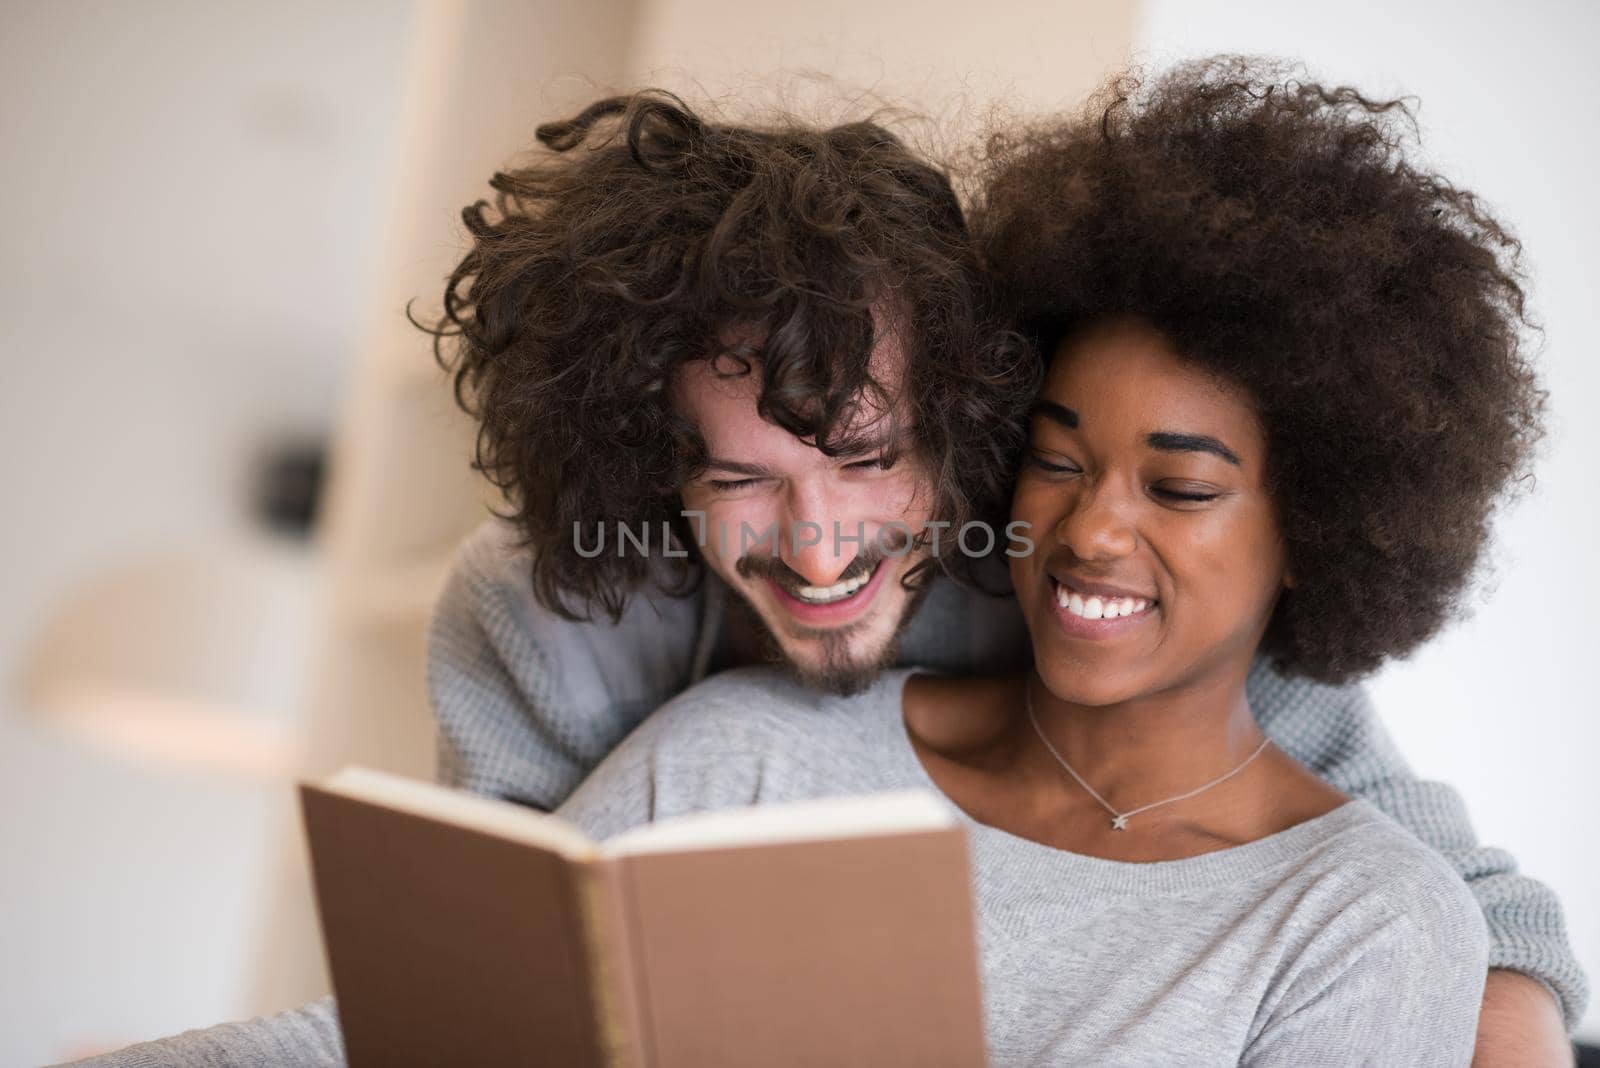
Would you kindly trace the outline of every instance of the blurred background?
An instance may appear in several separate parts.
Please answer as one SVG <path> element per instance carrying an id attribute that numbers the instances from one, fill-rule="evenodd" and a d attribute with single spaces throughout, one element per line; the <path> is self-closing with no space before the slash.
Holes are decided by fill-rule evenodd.
<path id="1" fill-rule="evenodd" d="M 1600 596 L 1593 542 L 1598 431 L 1583 407 L 1600 399 L 1589 271 L 1600 223 L 1591 188 L 1600 134 L 1589 114 L 1600 76 L 1587 51 L 1600 34 L 1600 9 L 1580 3 L 1481 4 L 1360 0 L 1313 8 L 1254 0 L 957 4 L 943 0 L 765 5 L 719 0 L 402 0 L 256 4 L 169 0 L 8 0 L 0 5 L 0 143 L 5 154 L 0 243 L 0 502 L 0 1063 L 35 1064 L 302 1003 L 326 991 L 297 827 L 293 780 L 354 761 L 430 777 L 433 757 L 422 665 L 424 624 L 458 539 L 485 515 L 487 498 L 467 466 L 472 431 L 402 308 L 413 297 L 428 315 L 463 244 L 458 215 L 496 168 L 531 146 L 534 127 L 612 89 L 663 84 L 738 119 L 779 104 L 832 120 L 890 101 L 920 113 L 912 141 L 949 149 L 976 130 L 993 105 L 1032 112 L 1073 106 L 1111 69 L 1220 51 L 1266 52 L 1304 59 L 1314 74 L 1381 94 L 1416 94 L 1431 159 L 1504 213 L 1527 243 L 1553 426 L 1534 494 L 1503 521 L 1495 569 L 1474 618 L 1373 684 L 1388 725 L 1422 775 L 1450 781 L 1465 795 L 1479 833 L 1560 892 L 1580 958 L 1600 979 L 1600 860 L 1591 844 L 1600 807 L 1600 706 L 1585 666 L 1597 634 L 1585 608 Z M 1600 1039 L 1600 1008 L 1592 1008 L 1581 1034 Z"/>

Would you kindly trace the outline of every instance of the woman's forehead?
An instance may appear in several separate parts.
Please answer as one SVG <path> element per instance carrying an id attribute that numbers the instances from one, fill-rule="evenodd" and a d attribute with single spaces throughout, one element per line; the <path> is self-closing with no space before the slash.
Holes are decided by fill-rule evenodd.
<path id="1" fill-rule="evenodd" d="M 1188 432 L 1223 437 L 1236 450 L 1258 453 L 1265 447 L 1256 407 L 1247 393 L 1181 356 L 1168 338 L 1153 327 L 1129 319 L 1105 323 L 1065 338 L 1053 356 L 1040 398 L 1069 411 L 1083 433 L 1104 439 L 1119 435 L 1131 438 L 1162 432 Z"/>

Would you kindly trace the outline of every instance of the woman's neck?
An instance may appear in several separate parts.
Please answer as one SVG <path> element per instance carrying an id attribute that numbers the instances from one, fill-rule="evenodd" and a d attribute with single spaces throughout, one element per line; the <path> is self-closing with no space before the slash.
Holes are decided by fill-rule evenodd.
<path id="1" fill-rule="evenodd" d="M 1264 738 L 1249 708 L 1243 683 L 1248 668 L 1219 675 L 1167 691 L 1111 705 L 1086 707 L 1058 699 L 1031 673 L 1022 680 L 1018 703 L 1031 707 L 1039 731 L 1059 755 L 1117 811 L 1125 811 L 1188 792 L 1233 770 L 1259 748 Z M 1034 746 L 1031 763 L 1061 771 L 1056 759 L 1043 744 Z M 1034 726 L 1025 714 L 1014 717 L 1013 731 L 1037 739 Z"/>
<path id="2" fill-rule="evenodd" d="M 1236 775 L 1196 796 L 1132 816 L 1125 830 L 1114 830 L 1111 814 L 1070 777 L 1039 738 L 1026 713 L 1029 691 L 1041 733 L 1079 776 L 1121 813 L 1192 791 L 1237 768 L 1264 740 L 1245 699 L 1242 672 L 1236 682 L 1182 689 L 1112 706 L 1081 707 L 1058 700 L 1031 672 L 1021 677 L 981 679 L 914 677 L 904 693 L 907 731 L 925 769 L 950 799 L 978 821 L 1051 846 L 1108 859 L 1142 861 L 1180 859 L 1255 840 L 1331 810 L 1346 798 L 1270 745 Z"/>

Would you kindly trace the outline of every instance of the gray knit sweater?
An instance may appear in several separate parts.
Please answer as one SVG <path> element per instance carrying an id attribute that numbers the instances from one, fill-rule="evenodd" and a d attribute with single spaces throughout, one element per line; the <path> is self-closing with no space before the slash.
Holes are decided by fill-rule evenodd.
<path id="1" fill-rule="evenodd" d="M 439 779 L 448 785 L 553 810 L 647 716 L 708 672 L 722 655 L 724 588 L 711 580 L 693 597 L 639 594 L 618 622 L 572 623 L 541 608 L 532 595 L 528 550 L 517 548 L 512 527 L 492 520 L 469 537 L 434 615 L 429 644 L 429 684 L 439 730 Z M 1489 967 L 1512 969 L 1542 981 L 1558 997 L 1569 1027 L 1576 1025 L 1587 1003 L 1588 985 L 1568 942 L 1560 903 L 1547 887 L 1521 874 L 1508 852 L 1478 844 L 1460 797 L 1448 785 L 1417 780 L 1378 721 L 1369 700 L 1359 687 L 1331 687 L 1284 677 L 1259 663 L 1248 680 L 1248 697 L 1262 727 L 1278 746 L 1347 794 L 1367 800 L 1439 853 L 1462 878 L 1483 911 L 1489 937 Z M 275 1016 L 193 1032 L 82 1063 L 96 1067 L 338 1065 L 344 1061 L 331 997 Z M 1016 605 L 938 582 L 902 639 L 902 661 L 946 672 L 1001 672 L 1021 667 L 1030 651 Z"/>

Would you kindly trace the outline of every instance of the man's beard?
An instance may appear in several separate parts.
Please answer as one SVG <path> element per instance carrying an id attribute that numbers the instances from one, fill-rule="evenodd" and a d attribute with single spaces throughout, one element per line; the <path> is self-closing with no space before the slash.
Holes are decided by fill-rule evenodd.
<path id="1" fill-rule="evenodd" d="M 751 627 L 759 638 L 762 661 L 783 667 L 796 681 L 814 690 L 846 697 L 867 689 L 883 671 L 898 663 L 901 636 L 920 608 L 928 590 L 928 575 L 924 578 L 909 590 L 894 629 L 881 648 L 861 659 L 852 656 L 851 640 L 857 627 L 807 629 L 794 639 L 821 647 L 821 661 L 798 662 L 789 655 L 777 635 L 758 611 L 741 596 L 735 602 L 736 619 Z M 745 558 L 739 560 L 736 569 L 745 578 L 770 578 L 790 589 L 801 580 L 776 558 Z M 883 560 L 882 554 L 863 553 L 841 576 L 845 578 L 869 572 Z"/>

